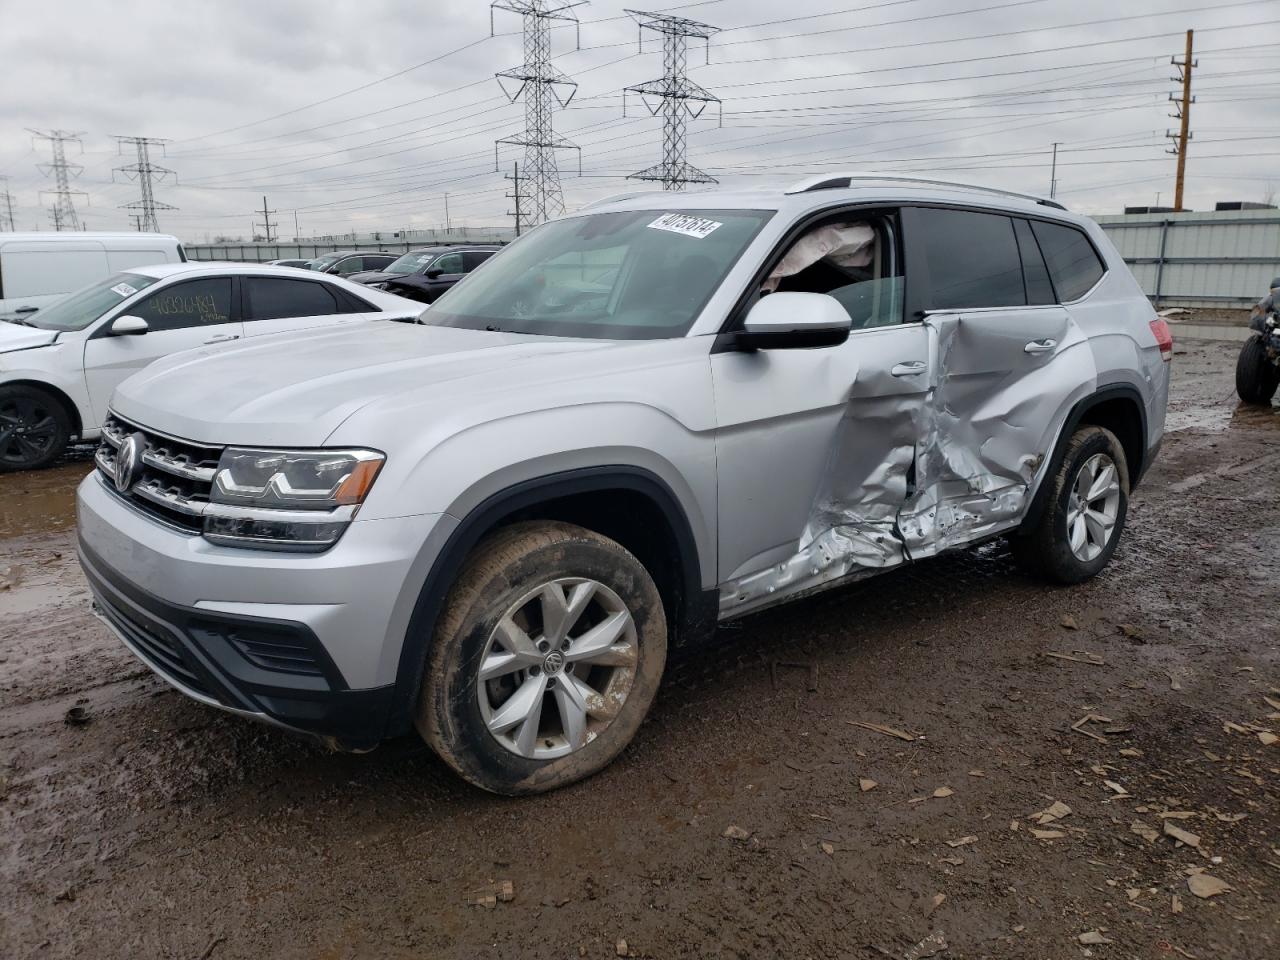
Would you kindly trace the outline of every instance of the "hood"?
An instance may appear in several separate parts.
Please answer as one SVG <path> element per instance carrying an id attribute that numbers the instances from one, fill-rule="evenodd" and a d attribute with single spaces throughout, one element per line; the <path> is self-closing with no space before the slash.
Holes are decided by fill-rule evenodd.
<path id="1" fill-rule="evenodd" d="M 541 364 L 555 355 L 600 350 L 617 344 L 611 341 L 567 339 L 371 321 L 303 334 L 289 333 L 252 339 L 229 347 L 203 348 L 163 358 L 119 385 L 110 404 L 120 416 L 151 429 L 192 440 L 218 444 L 313 446 L 322 444 L 344 420 L 370 403 L 457 380 L 459 397 L 471 390 L 489 391 L 524 367 Z"/>
<path id="2" fill-rule="evenodd" d="M 0 353 L 29 349 L 54 343 L 60 331 L 35 328 L 7 322 L 0 322 Z"/>
<path id="3" fill-rule="evenodd" d="M 394 274 L 383 271 L 361 271 L 348 275 L 345 279 L 354 282 L 364 284 L 382 282 L 400 275 L 401 274 Z"/>

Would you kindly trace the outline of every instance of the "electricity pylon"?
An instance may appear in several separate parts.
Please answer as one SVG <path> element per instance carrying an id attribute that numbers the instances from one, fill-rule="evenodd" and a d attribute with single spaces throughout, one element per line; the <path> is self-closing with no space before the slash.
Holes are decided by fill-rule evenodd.
<path id="1" fill-rule="evenodd" d="M 35 140 L 46 140 L 50 142 L 52 159 L 49 164 L 37 164 L 37 168 L 47 176 L 53 175 L 56 187 L 51 191 L 41 191 L 41 195 L 51 192 L 54 196 L 54 202 L 50 209 L 50 215 L 56 230 L 80 230 L 81 226 L 72 197 L 77 194 L 85 197 L 87 204 L 88 193 L 69 188 L 70 179 L 80 176 L 84 166 L 67 162 L 65 155 L 65 144 L 71 142 L 79 144 L 82 134 L 59 130 L 45 132 L 27 128 Z"/>
<path id="2" fill-rule="evenodd" d="M 647 29 L 663 35 L 664 77 L 624 89 L 624 116 L 627 92 L 639 94 L 652 116 L 662 112 L 664 135 L 663 158 L 661 162 L 631 175 L 627 179 L 661 181 L 664 190 L 680 191 L 689 183 L 716 183 L 715 178 L 687 162 L 687 122 L 701 115 L 709 104 L 721 104 L 720 99 L 687 77 L 688 38 L 699 38 L 707 42 L 720 28 L 681 17 L 633 10 L 626 10 L 639 24 L 641 48 L 643 48 L 643 30 Z"/>
<path id="3" fill-rule="evenodd" d="M 122 155 L 126 144 L 134 146 L 136 150 L 136 162 L 113 169 L 113 175 L 118 172 L 139 183 L 141 192 L 141 199 L 119 206 L 123 209 L 140 211 L 136 221 L 139 232 L 159 232 L 156 210 L 175 210 L 179 208 L 155 200 L 152 180 L 162 180 L 166 177 L 175 174 L 173 170 L 154 164 L 150 160 L 150 147 L 159 146 L 162 151 L 167 140 L 158 138 L 117 136 L 118 150 Z"/>
<path id="4" fill-rule="evenodd" d="M 581 153 L 577 146 L 554 132 L 552 118 L 554 106 L 566 107 L 576 94 L 577 84 L 551 63 L 550 30 L 554 20 L 574 23 L 576 35 L 578 21 L 573 9 L 587 0 L 497 0 L 491 4 L 491 36 L 493 32 L 493 10 L 500 10 L 521 14 L 523 22 L 524 64 L 495 74 L 498 84 L 512 103 L 523 96 L 525 108 L 525 130 L 495 141 L 495 171 L 498 167 L 498 146 L 504 144 L 525 147 L 521 176 L 523 184 L 517 200 L 518 222 L 527 227 L 541 223 L 564 212 L 565 208 L 556 155 L 557 150 L 579 150 L 579 173 L 581 169 Z"/>

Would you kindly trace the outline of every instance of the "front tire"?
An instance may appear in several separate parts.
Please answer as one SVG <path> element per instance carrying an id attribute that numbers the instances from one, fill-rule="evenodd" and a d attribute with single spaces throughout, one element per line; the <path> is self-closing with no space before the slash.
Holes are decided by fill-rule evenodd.
<path id="1" fill-rule="evenodd" d="M 1269 405 L 1280 384 L 1280 369 L 1267 355 L 1266 348 L 1261 337 L 1254 334 L 1243 344 L 1238 358 L 1235 375 L 1237 393 L 1242 401 L 1252 404 Z"/>
<path id="2" fill-rule="evenodd" d="M 50 394 L 38 388 L 22 385 L 0 386 L 0 472 L 40 469 L 47 466 L 65 451 L 71 433 L 71 422 L 65 407 Z"/>
<path id="3" fill-rule="evenodd" d="M 666 617 L 659 592 L 645 567 L 618 543 L 586 529 L 560 522 L 529 522 L 503 528 L 480 543 L 463 568 L 446 601 L 432 641 L 416 717 L 417 728 L 429 745 L 466 780 L 488 791 L 509 796 L 556 789 L 592 775 L 610 763 L 633 738 L 653 702 L 665 664 L 667 645 Z"/>
<path id="4" fill-rule="evenodd" d="M 1130 488 L 1128 466 L 1122 446 L 1112 432 L 1100 426 L 1084 426 L 1073 433 L 1057 473 L 1049 480 L 1049 503 L 1036 526 L 1013 537 L 1011 543 L 1015 557 L 1031 572 L 1057 583 L 1076 584 L 1093 577 L 1105 567 L 1114 552 L 1123 531 Z"/>

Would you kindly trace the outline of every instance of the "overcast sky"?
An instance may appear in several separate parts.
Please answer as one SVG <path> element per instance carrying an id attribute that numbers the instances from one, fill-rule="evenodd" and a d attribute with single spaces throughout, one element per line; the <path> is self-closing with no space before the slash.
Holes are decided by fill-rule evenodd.
<path id="1" fill-rule="evenodd" d="M 403 0 L 321 3 L 310 0 L 59 0 L 53 4 L 0 0 L 0 57 L 5 77 L 0 106 L 0 176 L 7 175 L 17 229 L 49 229 L 47 179 L 37 168 L 50 154 L 25 128 L 82 132 L 83 153 L 73 144 L 67 158 L 83 166 L 76 206 L 88 229 L 119 229 L 132 225 L 121 205 L 137 198 L 137 186 L 111 169 L 134 158 L 117 156 L 113 134 L 171 138 L 161 162 L 177 174 L 156 186 L 157 198 L 181 209 L 160 213 L 160 227 L 193 242 L 217 235 L 246 236 L 265 192 L 285 237 L 318 233 L 440 226 L 446 191 L 454 224 L 507 224 L 506 184 L 494 169 L 493 140 L 522 130 L 523 105 L 508 103 L 492 74 L 522 62 L 519 17 L 499 10 L 492 39 L 488 3 Z M 1198 52 L 1186 205 L 1204 210 L 1226 199 L 1260 200 L 1280 187 L 1280 86 L 1273 74 L 1280 46 L 1280 2 L 1270 0 L 858 0 L 840 13 L 820 0 L 728 0 L 684 4 L 655 0 L 653 6 L 721 27 L 706 56 L 696 40 L 689 56 L 691 78 L 723 99 L 723 124 L 714 106 L 690 126 L 689 160 L 727 184 L 790 182 L 809 174 L 851 169 L 915 172 L 1042 193 L 1049 192 L 1051 144 L 1059 141 L 1058 198 L 1073 209 L 1099 214 L 1173 198 L 1175 158 L 1166 154 L 1174 55 L 1181 55 L 1186 28 L 1195 28 Z M 661 123 L 629 96 L 624 120 L 621 89 L 662 74 L 661 46 L 651 39 L 637 49 L 637 27 L 618 0 L 579 5 L 581 51 L 570 28 L 553 31 L 554 64 L 580 84 L 575 101 L 554 118 L 556 132 L 581 146 L 582 178 L 573 151 L 559 157 L 568 208 L 633 187 L 622 177 L 661 158 Z M 519 148 L 502 148 L 502 171 L 522 158 Z"/>

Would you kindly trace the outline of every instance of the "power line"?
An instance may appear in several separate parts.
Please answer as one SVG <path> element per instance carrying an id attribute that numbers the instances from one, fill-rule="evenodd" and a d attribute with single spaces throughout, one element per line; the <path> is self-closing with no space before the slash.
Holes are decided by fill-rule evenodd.
<path id="1" fill-rule="evenodd" d="M 56 231 L 81 229 L 81 224 L 74 205 L 73 196 L 78 194 L 85 197 L 87 204 L 89 195 L 83 191 L 73 190 L 68 186 L 71 179 L 80 175 L 84 169 L 82 165 L 68 162 L 65 155 L 65 144 L 74 142 L 83 148 L 80 137 L 84 134 L 55 129 L 47 133 L 28 128 L 34 140 L 47 140 L 50 144 L 52 160 L 47 164 L 38 164 L 37 168 L 47 176 L 52 175 L 56 184 L 53 191 L 41 191 L 41 194 L 51 192 L 54 196 L 54 202 L 50 209 L 50 216 Z"/>
<path id="2" fill-rule="evenodd" d="M 720 29 L 694 20 L 664 14 L 627 10 L 639 25 L 639 40 L 642 48 L 644 30 L 648 29 L 663 36 L 664 74 L 662 78 L 623 88 L 623 113 L 625 117 L 626 92 L 637 93 L 655 117 L 660 110 L 663 116 L 663 158 L 659 163 L 632 174 L 627 179 L 661 182 L 665 191 L 680 191 L 689 183 L 717 183 L 715 179 L 686 160 L 686 132 L 688 119 L 697 119 L 710 103 L 721 104 L 720 99 L 687 77 L 687 47 L 689 38 L 702 39 L 706 44 Z M 659 106 L 651 105 L 649 97 L 659 100 Z"/>
<path id="3" fill-rule="evenodd" d="M 492 35 L 494 10 L 504 10 L 522 15 L 524 59 L 523 65 L 496 73 L 499 85 L 512 103 L 523 96 L 525 108 L 525 129 L 495 141 L 495 172 L 498 167 L 498 147 L 503 144 L 524 147 L 526 189 L 518 194 L 517 207 L 520 221 L 527 225 L 536 225 L 563 213 L 565 208 L 555 151 L 570 149 L 580 151 L 577 146 L 554 132 L 552 119 L 553 105 L 568 106 L 578 85 L 551 63 L 550 26 L 556 20 L 579 23 L 573 9 L 584 4 L 587 0 L 496 0 L 490 5 Z M 506 83 L 518 85 L 510 89 Z"/>
<path id="4" fill-rule="evenodd" d="M 115 168 L 112 173 L 119 172 L 139 183 L 141 195 L 139 200 L 120 205 L 120 209 L 140 211 L 136 218 L 138 232 L 159 232 L 156 210 L 178 210 L 175 206 L 157 201 L 154 196 L 153 182 L 176 174 L 171 169 L 152 163 L 150 159 L 150 148 L 157 145 L 163 151 L 168 140 L 158 138 L 117 136 L 118 149 L 122 154 L 127 144 L 135 149 L 137 159 L 134 163 Z"/>

